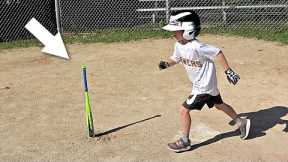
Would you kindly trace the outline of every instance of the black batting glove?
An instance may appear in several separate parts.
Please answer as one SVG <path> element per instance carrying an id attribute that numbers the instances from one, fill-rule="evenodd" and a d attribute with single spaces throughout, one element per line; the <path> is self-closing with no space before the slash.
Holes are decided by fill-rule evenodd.
<path id="1" fill-rule="evenodd" d="M 227 77 L 227 80 L 234 85 L 236 85 L 236 84 L 240 78 L 240 76 L 236 73 L 230 68 L 226 70 L 225 73 Z"/>
<path id="2" fill-rule="evenodd" d="M 169 63 L 165 61 L 163 61 L 161 60 L 159 64 L 159 69 L 161 70 L 165 69 L 169 67 Z"/>

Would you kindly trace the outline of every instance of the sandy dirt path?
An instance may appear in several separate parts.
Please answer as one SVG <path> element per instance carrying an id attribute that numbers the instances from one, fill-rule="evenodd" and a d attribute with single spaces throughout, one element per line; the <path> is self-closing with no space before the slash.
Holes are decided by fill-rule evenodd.
<path id="1" fill-rule="evenodd" d="M 67 61 L 54 57 L 41 54 L 38 47 L 32 48 L 5 50 L 0 50 L 0 157 L 1 161 L 94 161 L 98 160 L 113 161 L 233 161 L 288 161 L 287 150 L 288 138 L 287 134 L 288 92 L 288 47 L 280 44 L 252 39 L 211 35 L 203 35 L 201 40 L 221 48 L 228 59 L 230 64 L 241 76 L 241 80 L 237 86 L 229 85 L 222 68 L 217 64 L 217 70 L 219 88 L 224 101 L 232 105 L 236 110 L 252 120 L 253 128 L 250 139 L 244 141 L 240 139 L 234 127 L 228 125 L 230 119 L 221 112 L 214 109 L 208 110 L 207 106 L 200 112 L 191 112 L 192 118 L 191 141 L 195 144 L 192 151 L 179 154 L 174 153 L 167 149 L 167 143 L 172 141 L 180 135 L 179 105 L 184 101 L 191 91 L 191 87 L 183 67 L 179 65 L 164 71 L 159 71 L 157 66 L 160 59 L 168 58 L 171 54 L 173 47 L 174 39 L 155 39 L 121 43 L 72 44 L 68 46 L 72 59 Z M 102 133 L 102 137 L 87 139 L 85 129 L 84 102 L 81 71 L 81 66 L 84 62 L 88 67 L 88 81 L 95 128 L 98 133 Z"/>

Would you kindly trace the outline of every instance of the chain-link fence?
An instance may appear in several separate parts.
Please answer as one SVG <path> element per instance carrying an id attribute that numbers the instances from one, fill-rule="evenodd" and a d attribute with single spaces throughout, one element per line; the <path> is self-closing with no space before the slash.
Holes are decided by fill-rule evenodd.
<path id="1" fill-rule="evenodd" d="M 174 10 L 195 10 L 200 15 L 203 27 L 208 29 L 211 28 L 220 30 L 226 28 L 231 28 L 235 29 L 239 28 L 252 27 L 262 28 L 270 30 L 277 30 L 288 24 L 288 0 L 212 0 L 134 0 L 93 0 L 86 1 L 66 0 L 61 0 L 60 6 L 61 10 L 61 21 L 64 32 L 79 33 L 95 32 L 103 30 L 135 30 L 154 29 L 160 25 L 167 21 L 170 12 Z"/>
<path id="2" fill-rule="evenodd" d="M 14 40 L 17 39 L 30 38 L 31 36 L 24 28 L 25 24 L 33 17 L 42 23 L 46 28 L 55 33 L 57 30 L 56 23 L 60 32 L 67 33 L 91 33 L 105 31 L 113 31 L 158 30 L 160 26 L 167 22 L 170 12 L 176 10 L 195 10 L 200 16 L 202 24 L 202 28 L 215 30 L 247 28 L 260 28 L 274 31 L 288 27 L 288 0 L 194 0 L 80 0 L 0 0 L 0 41 Z M 59 14 L 59 21 L 57 22 L 56 15 Z M 57 5 L 55 9 L 55 1 Z"/>
<path id="3" fill-rule="evenodd" d="M 58 33 L 56 29 L 55 12 L 55 5 L 53 1 L 49 0 L 0 0 L 0 42 L 4 42 L 14 40 L 25 39 L 32 38 L 32 35 L 23 27 L 28 23 L 31 18 L 35 18 L 49 30 L 54 34 Z"/>

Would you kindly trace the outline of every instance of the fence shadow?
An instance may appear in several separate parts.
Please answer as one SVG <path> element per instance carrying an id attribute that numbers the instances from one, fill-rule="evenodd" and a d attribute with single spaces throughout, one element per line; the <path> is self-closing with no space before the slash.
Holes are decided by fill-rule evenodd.
<path id="1" fill-rule="evenodd" d="M 266 132 L 273 127 L 278 124 L 282 124 L 286 126 L 283 130 L 283 132 L 287 133 L 288 131 L 288 120 L 287 120 L 280 119 L 288 114 L 288 108 L 283 106 L 276 106 L 274 107 L 269 108 L 261 110 L 255 112 L 241 113 L 240 116 L 244 116 L 251 120 L 251 126 L 250 133 L 248 137 L 248 140 L 266 135 Z M 239 130 L 233 130 L 235 131 L 231 131 L 219 134 L 212 138 L 197 144 L 193 145 L 190 151 L 194 150 L 200 147 L 214 143 L 226 138 L 232 137 L 240 135 L 240 134 Z"/>
<path id="2" fill-rule="evenodd" d="M 131 123 L 130 123 L 126 125 L 120 126 L 104 132 L 98 133 L 95 134 L 95 137 L 99 137 L 115 132 L 130 126 L 144 122 L 148 120 L 150 120 L 154 118 L 161 117 L 161 115 L 157 115 L 141 120 Z"/>

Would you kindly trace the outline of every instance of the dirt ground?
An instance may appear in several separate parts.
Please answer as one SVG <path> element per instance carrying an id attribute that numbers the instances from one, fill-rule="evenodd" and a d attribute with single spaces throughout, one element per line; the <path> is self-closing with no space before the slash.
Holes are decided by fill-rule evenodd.
<path id="1" fill-rule="evenodd" d="M 232 68 L 240 74 L 241 78 L 240 82 L 235 86 L 229 84 L 221 67 L 217 64 L 217 70 L 219 88 L 224 101 L 232 105 L 238 112 L 252 120 L 252 131 L 248 140 L 241 140 L 235 128 L 227 124 L 231 119 L 218 110 L 205 108 L 201 111 L 191 111 L 192 119 L 191 140 L 194 145 L 191 151 L 177 154 L 167 149 L 167 143 L 176 139 L 180 134 L 179 106 L 184 101 L 191 91 L 191 85 L 182 66 L 178 65 L 165 71 L 158 71 L 158 60 L 168 58 L 171 54 L 175 39 L 157 39 L 120 43 L 73 44 L 67 45 L 72 59 L 69 61 L 42 54 L 39 47 L 32 48 L 5 50 L 0 50 L 0 161 L 128 161 L 231 161 L 236 162 L 241 161 L 288 161 L 288 138 L 287 134 L 288 130 L 288 47 L 277 43 L 236 37 L 228 37 L 213 35 L 205 35 L 200 37 L 202 41 L 212 44 L 221 48 L 226 56 Z M 81 64 L 88 64 L 88 81 L 95 128 L 101 136 L 96 138 L 87 138 L 85 130 L 84 101 L 81 68 Z"/>

